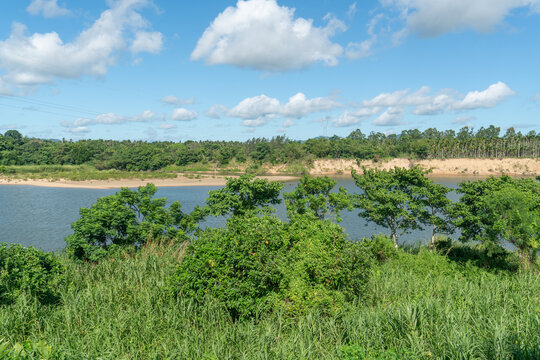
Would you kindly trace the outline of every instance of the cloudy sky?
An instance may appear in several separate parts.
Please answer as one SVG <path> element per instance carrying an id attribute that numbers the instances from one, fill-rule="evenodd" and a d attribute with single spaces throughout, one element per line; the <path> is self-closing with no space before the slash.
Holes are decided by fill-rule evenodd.
<path id="1" fill-rule="evenodd" d="M 185 141 L 208 139 L 239 140 L 280 135 L 298 139 L 334 134 L 344 136 L 358 128 L 365 132 L 399 133 L 403 129 L 419 128 L 458 129 L 466 125 L 476 128 L 493 124 L 504 129 L 513 126 L 523 132 L 540 129 L 540 0 L 244 0 L 173 1 L 157 0 L 2 0 L 0 4 L 0 130 L 17 129 L 26 135 L 47 138 L 99 138 Z"/>

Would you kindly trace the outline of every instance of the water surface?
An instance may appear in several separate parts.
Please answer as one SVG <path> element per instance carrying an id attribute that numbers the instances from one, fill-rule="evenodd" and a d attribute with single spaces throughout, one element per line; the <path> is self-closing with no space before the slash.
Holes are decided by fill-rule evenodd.
<path id="1" fill-rule="evenodd" d="M 0 242 L 19 243 L 28 246 L 33 246 L 48 251 L 60 251 L 65 245 L 64 238 L 72 233 L 70 224 L 79 217 L 79 208 L 84 207 L 89 207 L 100 197 L 116 193 L 118 189 L 89 189 L 55 188 L 28 186 L 0 185 Z M 221 188 L 214 186 L 202 186 L 200 187 L 163 187 L 158 190 L 156 197 L 165 197 L 170 201 L 180 201 L 183 211 L 190 211 L 197 205 L 203 205 L 209 190 L 215 190 Z M 389 233 L 386 229 L 365 221 L 357 216 L 358 210 L 350 212 L 345 211 L 342 215 L 343 220 L 341 224 L 352 239 L 357 239 L 377 233 Z M 400 241 L 405 242 L 427 241 L 430 236 L 430 230 L 413 232 L 402 237 Z M 456 177 L 449 178 L 433 178 L 436 182 L 454 189 L 464 179 Z M 350 192 L 359 191 L 351 178 L 338 179 L 338 186 L 342 186 Z M 204 226 L 221 226 L 224 222 L 224 218 L 210 218 L 205 222 Z M 281 218 L 286 218 L 285 206 L 281 204 L 276 207 L 276 214 Z M 284 192 L 291 192 L 298 182 L 285 182 Z M 453 191 L 449 196 L 454 200 L 458 197 Z"/>

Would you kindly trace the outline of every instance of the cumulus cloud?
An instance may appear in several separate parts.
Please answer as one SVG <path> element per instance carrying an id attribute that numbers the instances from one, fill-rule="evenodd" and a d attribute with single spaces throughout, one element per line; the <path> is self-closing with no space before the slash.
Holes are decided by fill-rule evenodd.
<path id="1" fill-rule="evenodd" d="M 59 124 L 66 129 L 65 131 L 76 134 L 77 133 L 85 133 L 90 131 L 89 126 L 96 125 L 115 125 L 138 122 L 148 122 L 160 120 L 164 118 L 157 115 L 154 111 L 147 110 L 142 113 L 131 116 L 127 116 L 119 115 L 113 112 L 100 114 L 92 118 L 79 118 L 73 121 L 63 121 Z"/>
<path id="2" fill-rule="evenodd" d="M 171 116 L 171 120 L 178 121 L 191 121 L 197 118 L 198 117 L 198 113 L 184 108 L 177 108 L 175 109 L 174 109 L 172 114 Z"/>
<path id="3" fill-rule="evenodd" d="M 58 17 L 71 15 L 71 11 L 64 7 L 60 7 L 57 3 L 57 0 L 33 0 L 30 4 L 26 9 L 29 14 L 34 15 L 40 15 L 40 14 L 46 18 Z"/>
<path id="4" fill-rule="evenodd" d="M 159 53 L 162 49 L 163 41 L 163 35 L 159 32 L 155 32 L 139 31 L 135 33 L 135 38 L 132 43 L 129 50 L 133 53 L 137 53 L 146 52 L 150 53 L 155 54 Z"/>
<path id="5" fill-rule="evenodd" d="M 239 104 L 227 112 L 228 116 L 239 118 L 244 120 L 242 125 L 249 126 L 260 126 L 266 124 L 270 119 L 277 118 L 301 118 L 315 112 L 326 111 L 334 109 L 343 105 L 330 97 L 320 97 L 309 99 L 302 93 L 298 93 L 289 98 L 288 102 L 283 104 L 277 99 L 269 97 L 264 94 L 242 100 Z"/>
<path id="6" fill-rule="evenodd" d="M 540 12 L 540 0 L 441 0 L 437 1 L 429 0 L 379 0 L 384 6 L 389 7 L 399 12 L 406 22 L 408 31 L 427 37 L 434 37 L 448 32 L 465 29 L 470 29 L 482 32 L 487 32 L 492 30 L 517 8 L 529 8 L 533 11 Z"/>
<path id="7" fill-rule="evenodd" d="M 195 99 L 194 98 L 186 99 L 181 99 L 177 97 L 172 95 L 164 96 L 161 100 L 162 102 L 167 104 L 179 106 L 184 105 L 194 104 L 195 103 Z"/>
<path id="8" fill-rule="evenodd" d="M 149 26 L 148 22 L 139 14 L 138 10 L 147 5 L 149 0 L 119 0 L 109 9 L 103 12 L 97 20 L 87 29 L 82 32 L 71 42 L 65 43 L 57 32 L 27 34 L 27 26 L 14 22 L 10 37 L 0 42 L 0 69 L 4 71 L 2 77 L 4 81 L 17 85 L 33 85 L 53 82 L 55 78 L 74 79 L 85 75 L 98 76 L 104 76 L 107 72 L 109 67 L 114 64 L 118 55 L 128 47 L 129 39 L 131 34 Z M 138 46 L 138 50 L 155 51 L 156 47 L 143 47 L 142 39 Z"/>
<path id="9" fill-rule="evenodd" d="M 402 121 L 404 109 L 397 107 L 390 107 L 372 122 L 374 125 L 383 126 L 391 126 L 400 125 Z"/>
<path id="10" fill-rule="evenodd" d="M 362 108 L 358 110 L 354 111 L 346 111 L 338 117 L 332 120 L 333 127 L 346 127 L 358 124 L 363 120 L 368 118 L 380 112 L 383 109 L 380 107 L 369 107 L 365 108 Z"/>
<path id="11" fill-rule="evenodd" d="M 398 90 L 392 93 L 382 93 L 371 99 L 362 101 L 362 107 L 394 107 L 415 106 L 413 112 L 417 115 L 433 115 L 453 110 L 488 108 L 492 108 L 516 93 L 503 82 L 499 82 L 489 86 L 486 90 L 480 91 L 471 91 L 464 96 L 450 89 L 445 89 L 433 94 L 430 88 L 425 86 L 416 91 L 411 93 L 410 89 Z"/>
<path id="12" fill-rule="evenodd" d="M 499 82 L 498 83 L 491 85 L 484 91 L 474 91 L 467 93 L 464 99 L 458 102 L 454 106 L 454 108 L 459 109 L 493 108 L 508 97 L 515 95 L 515 92 L 508 87 L 505 83 Z"/>
<path id="13" fill-rule="evenodd" d="M 276 0 L 239 0 L 235 7 L 229 7 L 216 17 L 212 23 L 204 32 L 191 55 L 192 60 L 204 60 L 208 65 L 227 64 L 245 68 L 252 68 L 265 71 L 280 71 L 304 68 L 316 62 L 322 62 L 330 66 L 336 65 L 343 52 L 341 45 L 332 42 L 330 38 L 338 32 L 346 29 L 344 23 L 332 16 L 325 17 L 327 24 L 323 27 L 313 26 L 313 20 L 294 16 L 295 9 L 277 5 Z"/>
<path id="14" fill-rule="evenodd" d="M 222 105 L 217 104 L 215 105 L 214 105 L 204 114 L 208 117 L 212 118 L 217 119 L 221 118 L 221 116 L 227 113 L 229 109 L 226 107 Z"/>

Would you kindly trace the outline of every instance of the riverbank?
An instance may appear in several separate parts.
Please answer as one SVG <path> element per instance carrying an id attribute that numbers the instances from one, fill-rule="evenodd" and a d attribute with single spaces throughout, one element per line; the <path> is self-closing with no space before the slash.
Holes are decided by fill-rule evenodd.
<path id="1" fill-rule="evenodd" d="M 226 177 L 218 175 L 213 176 L 199 175 L 195 176 L 179 174 L 175 178 L 161 179 L 123 179 L 101 180 L 90 180 L 78 181 L 59 179 L 60 180 L 37 179 L 10 179 L 0 178 L 0 185 L 21 185 L 47 187 L 64 188 L 102 189 L 112 189 L 124 187 L 133 188 L 144 185 L 150 182 L 154 184 L 158 187 L 176 187 L 199 186 L 224 186 L 226 182 Z M 298 177 L 277 175 L 275 176 L 260 176 L 257 178 L 265 178 L 274 181 L 293 181 Z"/>
<path id="2" fill-rule="evenodd" d="M 310 170 L 310 175 L 330 175 L 349 174 L 351 169 L 361 172 L 361 166 L 371 169 L 375 168 L 385 170 L 391 169 L 395 167 L 410 168 L 417 165 L 424 169 L 431 169 L 430 175 L 435 176 L 456 176 L 473 175 L 486 177 L 492 175 L 500 175 L 505 174 L 513 176 L 534 176 L 540 174 L 540 159 L 515 159 L 511 158 L 501 159 L 474 159 L 470 158 L 458 159 L 452 159 L 416 160 L 397 158 L 386 161 L 379 161 L 367 160 L 358 162 L 353 159 L 340 159 L 336 160 L 330 159 L 318 160 L 314 161 L 313 166 Z"/>
<path id="3" fill-rule="evenodd" d="M 305 170 L 314 176 L 350 176 L 351 168 L 361 173 L 362 167 L 386 170 L 396 167 L 409 168 L 417 165 L 425 169 L 431 169 L 430 176 L 451 176 L 462 177 L 473 176 L 484 177 L 505 174 L 513 176 L 535 176 L 540 175 L 540 159 L 474 159 L 416 160 L 399 158 L 389 160 L 375 161 L 371 160 L 359 161 L 352 159 L 316 159 L 311 166 L 305 165 Z M 116 178 L 105 179 L 107 178 L 92 179 L 90 174 L 88 180 L 76 180 L 60 177 L 50 178 L 45 176 L 41 178 L 34 176 L 30 178 L 0 176 L 0 185 L 25 185 L 50 187 L 73 188 L 106 189 L 126 187 L 137 187 L 151 182 L 160 187 L 207 186 L 224 186 L 228 176 L 237 176 L 246 170 L 236 164 L 234 169 L 223 168 L 219 171 L 227 171 L 238 175 L 220 175 L 207 171 L 191 171 L 187 173 L 167 173 L 145 174 L 143 178 L 140 173 L 126 173 L 130 178 L 117 178 L 123 174 L 110 174 Z M 258 177 L 276 181 L 292 181 L 298 179 L 298 176 L 290 175 L 289 164 L 275 166 L 261 166 L 258 171 L 266 175 Z M 100 177 L 104 176 L 103 172 L 99 173 Z"/>

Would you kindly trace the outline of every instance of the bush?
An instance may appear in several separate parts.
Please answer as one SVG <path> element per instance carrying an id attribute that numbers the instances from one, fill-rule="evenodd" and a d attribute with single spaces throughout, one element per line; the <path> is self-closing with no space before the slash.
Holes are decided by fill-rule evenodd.
<path id="1" fill-rule="evenodd" d="M 342 228 L 329 221 L 316 221 L 312 218 L 299 219 L 290 224 L 270 216 L 252 217 L 232 217 L 224 229 L 209 229 L 203 232 L 200 238 L 190 244 L 182 261 L 171 282 L 173 293 L 199 301 L 214 299 L 225 306 L 233 318 L 248 317 L 277 308 L 296 313 L 318 308 L 328 312 L 338 310 L 359 296 L 367 282 L 373 258 L 359 245 L 347 240 Z"/>
<path id="2" fill-rule="evenodd" d="M 11 303 L 19 296 L 24 293 L 37 298 L 40 302 L 49 304 L 58 301 L 58 296 L 57 289 L 64 279 L 63 275 L 65 270 L 63 266 L 56 260 L 52 254 L 46 253 L 32 247 L 25 248 L 17 244 L 0 244 L 0 303 Z"/>
<path id="3" fill-rule="evenodd" d="M 362 246 L 376 258 L 380 262 L 384 262 L 389 259 L 393 258 L 397 255 L 397 251 L 392 240 L 387 236 L 383 234 L 372 235 L 372 238 L 363 238 L 361 242 Z"/>
<path id="4" fill-rule="evenodd" d="M 152 199 L 157 189 L 152 183 L 138 188 L 138 192 L 123 187 L 119 193 L 101 198 L 89 208 L 80 208 L 81 218 L 71 224 L 74 234 L 66 238 L 68 253 L 75 258 L 88 261 L 96 261 L 103 257 L 112 249 L 119 246 L 139 246 L 143 244 L 150 238 L 159 240 L 164 239 L 187 239 L 187 234 L 197 229 L 197 224 L 204 216 L 203 211 L 198 207 L 189 215 L 183 213 L 179 202 L 172 203 L 169 209 L 165 208 L 166 198 Z"/>

